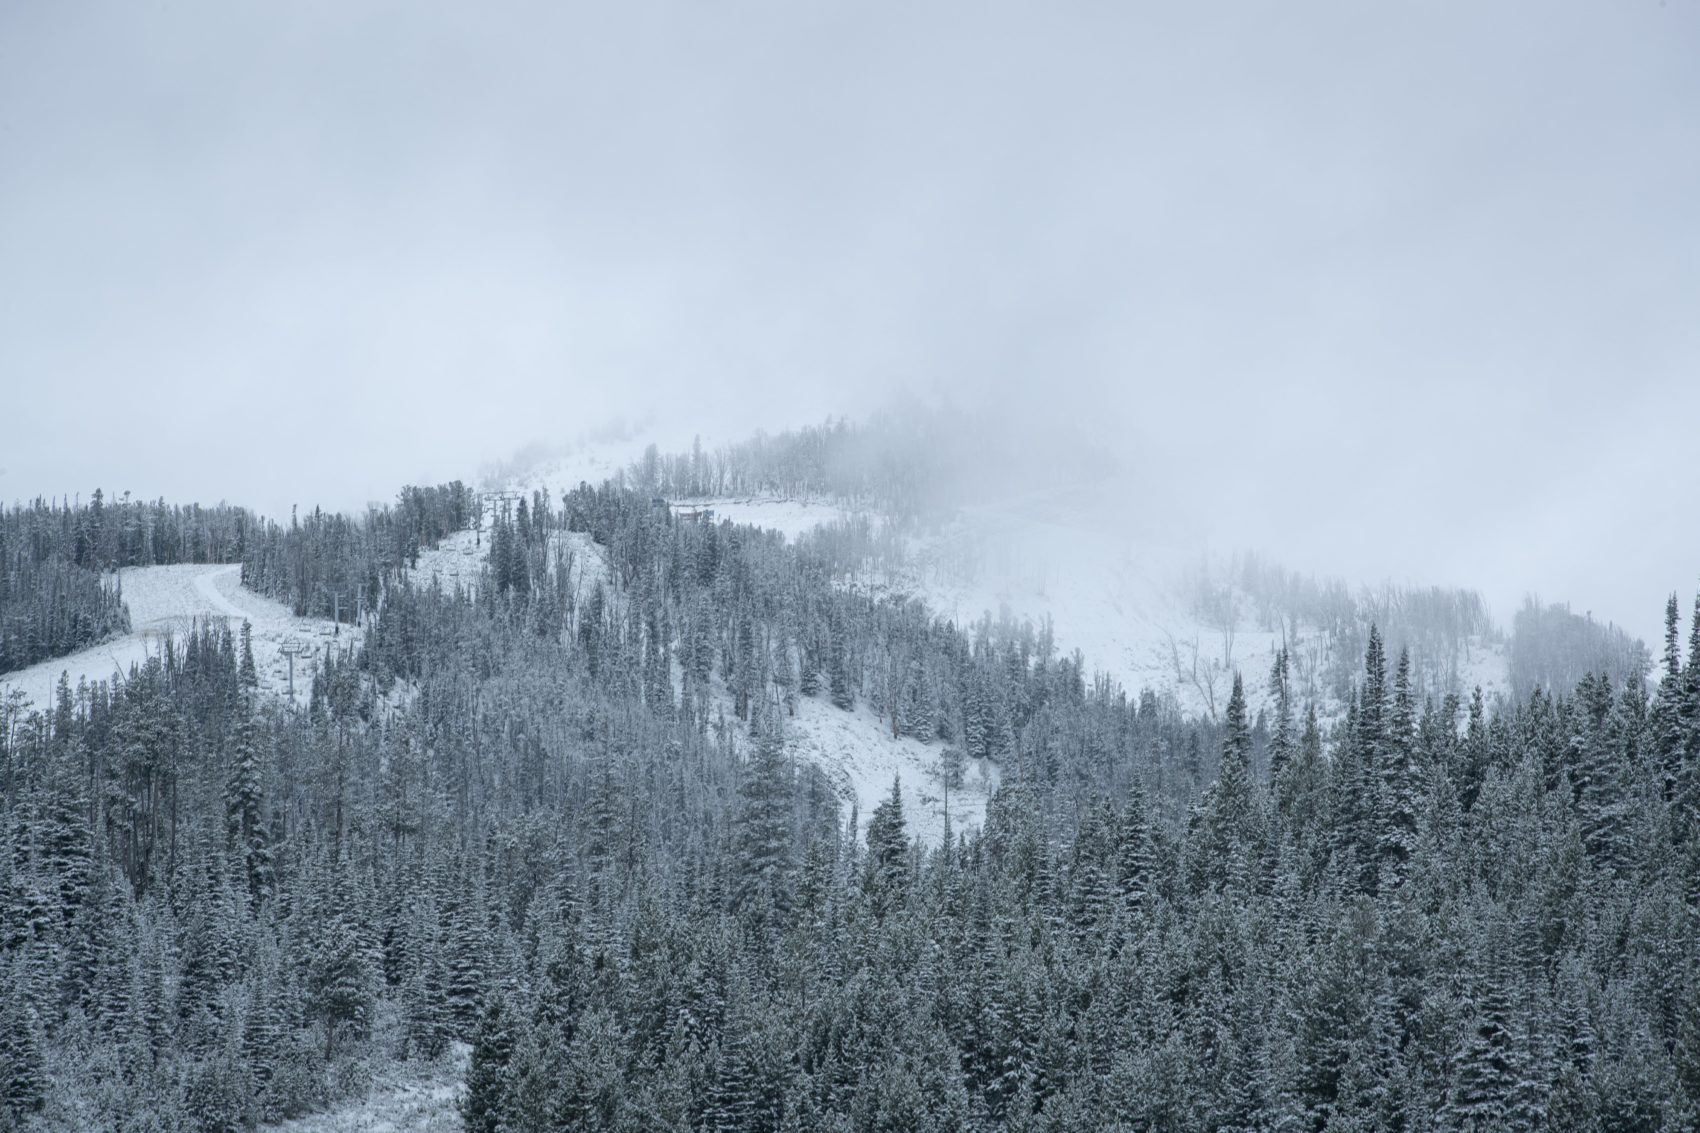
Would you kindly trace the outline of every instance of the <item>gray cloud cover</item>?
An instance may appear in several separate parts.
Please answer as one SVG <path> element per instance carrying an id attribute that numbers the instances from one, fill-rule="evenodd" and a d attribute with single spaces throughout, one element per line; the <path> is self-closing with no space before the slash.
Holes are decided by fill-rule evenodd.
<path id="1" fill-rule="evenodd" d="M 1700 419 L 1700 6 L 1669 3 L 1117 4 L 10 4 L 0 10 L 0 372 L 5 416 L 0 497 L 110 490 L 247 501 L 277 513 L 294 501 L 354 505 L 412 479 L 463 474 L 529 440 L 568 438 L 619 413 L 697 422 L 717 436 L 867 410 L 912 387 L 1000 410 L 1047 445 L 1097 443 L 1123 460 L 1115 498 L 1204 530 L 1215 545 L 1264 545 L 1305 568 L 1481 585 L 1502 607 L 1530 588 L 1652 633 L 1667 589 L 1692 589 L 1700 563 L 1695 431 Z"/>

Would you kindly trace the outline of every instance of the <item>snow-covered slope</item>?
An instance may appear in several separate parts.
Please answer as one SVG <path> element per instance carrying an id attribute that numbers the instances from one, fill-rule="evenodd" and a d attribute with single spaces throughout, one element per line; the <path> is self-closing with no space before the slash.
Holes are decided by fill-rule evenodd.
<path id="1" fill-rule="evenodd" d="M 488 542 L 480 531 L 463 530 L 441 540 L 437 547 L 421 551 L 416 562 L 409 569 L 411 581 L 415 587 L 429 587 L 434 582 L 445 591 L 453 591 L 457 586 L 469 590 L 474 588 L 479 574 L 488 559 Z"/>
<path id="2" fill-rule="evenodd" d="M 899 782 L 910 834 L 928 845 L 939 845 L 946 829 L 945 801 L 937 771 L 943 743 L 924 744 L 910 737 L 892 737 L 884 721 L 863 706 L 846 713 L 822 698 L 798 697 L 795 715 L 782 721 L 788 748 L 797 758 L 813 761 L 826 771 L 847 811 L 854 806 L 864 831 L 876 806 L 889 796 L 894 779 Z M 986 805 L 999 780 L 996 766 L 975 760 L 965 769 L 963 785 L 949 795 L 949 828 L 955 832 L 975 828 L 983 821 Z M 608 579 L 606 552 L 584 533 L 563 533 L 558 546 L 572 556 L 573 583 L 582 604 L 591 587 Z M 732 699 L 716 677 L 711 677 L 711 687 L 723 719 L 732 720 Z M 745 749 L 752 740 L 740 727 L 735 739 Z M 797 512 L 782 508 L 771 514 L 793 515 Z"/>
<path id="3" fill-rule="evenodd" d="M 168 635 L 180 641 L 196 621 L 223 620 L 235 634 L 245 620 L 252 624 L 254 653 L 262 689 L 282 697 L 288 694 L 288 660 L 281 647 L 287 642 L 306 650 L 294 659 L 296 702 L 306 704 L 313 674 L 327 647 L 341 648 L 358 639 L 359 629 L 345 625 L 339 628 L 328 620 L 295 617 L 287 606 L 242 588 L 239 564 L 229 564 L 138 567 L 125 569 L 118 576 L 131 617 L 132 632 L 81 651 L 0 676 L 0 699 L 12 688 L 22 692 L 31 706 L 48 708 L 61 673 L 67 673 L 73 690 L 81 679 L 105 680 L 117 673 L 127 675 L 131 667 L 158 653 Z"/>
<path id="4" fill-rule="evenodd" d="M 721 497 L 669 501 L 675 511 L 712 509 L 714 521 L 725 521 L 777 531 L 789 540 L 825 524 L 847 520 L 855 513 L 829 502 L 789 497 L 747 496 Z"/>
<path id="5" fill-rule="evenodd" d="M 1201 616 L 1188 579 L 1203 567 L 1217 569 L 1222 560 L 1126 521 L 1096 502 L 1093 488 L 1043 490 L 957 511 L 946 523 L 907 538 L 904 561 L 861 570 L 843 583 L 878 594 L 906 594 L 923 599 L 937 615 L 967 626 L 986 615 L 1050 626 L 1052 640 L 1063 655 L 1079 650 L 1090 673 L 1104 672 L 1134 696 L 1147 688 L 1190 714 L 1216 716 L 1225 708 L 1235 671 L 1242 673 L 1253 713 L 1271 700 L 1265 680 L 1279 648 L 1289 647 L 1295 693 L 1330 718 L 1340 710 L 1325 680 L 1336 646 L 1321 627 L 1290 619 L 1267 624 L 1245 612 L 1228 619 Z M 936 843 L 944 827 L 935 767 L 940 747 L 892 737 L 880 721 L 864 710 L 846 714 L 821 701 L 803 699 L 787 726 L 794 750 L 826 768 L 865 823 L 897 775 L 902 780 L 906 815 L 917 835 Z M 490 486 L 534 491 L 547 485 L 553 494 L 582 480 L 593 482 L 634 469 L 651 438 L 639 436 L 580 446 Z M 746 495 L 669 501 L 676 508 L 713 508 L 714 518 L 778 531 L 788 539 L 857 514 L 828 501 Z M 1475 638 L 1459 663 L 1457 692 L 1480 685 L 1490 696 L 1509 687 L 1504 646 Z M 997 768 L 970 768 L 968 787 L 951 798 L 953 828 L 977 825 L 996 782 Z M 588 567 L 599 564 L 600 551 L 581 536 L 574 549 Z"/>
<path id="6" fill-rule="evenodd" d="M 800 697 L 796 715 L 786 721 L 786 735 L 795 756 L 815 761 L 834 781 L 846 806 L 855 804 L 861 829 L 864 833 L 876 806 L 889 797 L 894 779 L 899 781 L 909 835 L 932 847 L 941 844 L 946 830 L 944 800 L 937 771 L 943 743 L 924 744 L 911 737 L 893 738 L 885 723 L 862 705 L 847 713 L 823 699 Z M 980 827 L 984 819 L 986 807 L 1000 780 L 997 766 L 982 760 L 971 760 L 966 770 L 963 785 L 949 794 L 949 827 L 953 833 Z"/>
<path id="7" fill-rule="evenodd" d="M 1199 549 L 1184 548 L 1148 534 L 1128 532 L 1070 492 L 1054 491 L 961 510 L 936 529 L 909 537 L 903 564 L 867 571 L 846 584 L 877 592 L 921 597 L 936 614 L 965 627 L 986 615 L 1042 626 L 1048 618 L 1060 653 L 1081 652 L 1089 672 L 1105 672 L 1133 696 L 1146 689 L 1172 698 L 1184 712 L 1214 717 L 1225 707 L 1235 670 L 1242 673 L 1253 713 L 1271 699 L 1265 680 L 1279 648 L 1289 646 L 1295 692 L 1303 700 L 1314 699 L 1325 718 L 1337 709 L 1324 680 L 1333 645 L 1321 627 L 1300 622 L 1268 626 L 1245 612 L 1225 622 L 1201 617 L 1189 596 L 1188 577 L 1206 565 L 1223 566 Z M 848 519 L 851 512 L 826 502 L 747 496 L 688 501 L 674 505 L 713 508 L 716 518 L 768 528 L 793 538 L 819 525 Z M 1507 659 L 1502 644 L 1477 639 L 1459 668 L 1458 692 L 1480 685 L 1489 696 L 1508 690 Z"/>
<path id="8" fill-rule="evenodd" d="M 1337 709 L 1325 679 L 1334 647 L 1324 628 L 1301 620 L 1262 622 L 1242 594 L 1240 612 L 1229 618 L 1209 618 L 1198 612 L 1189 578 L 1204 569 L 1223 574 L 1223 559 L 1145 533 L 1128 531 L 1062 491 L 963 510 L 936 532 L 912 538 L 908 564 L 872 579 L 870 587 L 913 594 L 961 626 L 987 614 L 1042 625 L 1048 618 L 1059 653 L 1081 652 L 1089 672 L 1105 672 L 1133 696 L 1144 690 L 1172 697 L 1184 712 L 1215 717 L 1225 708 L 1235 671 L 1241 673 L 1252 713 L 1270 703 L 1267 677 L 1279 649 L 1286 644 L 1292 663 L 1292 688 L 1301 700 L 1314 700 L 1325 718 Z M 1506 655 L 1501 644 L 1476 638 L 1458 675 L 1459 692 L 1480 683 L 1489 695 L 1508 687 Z"/>

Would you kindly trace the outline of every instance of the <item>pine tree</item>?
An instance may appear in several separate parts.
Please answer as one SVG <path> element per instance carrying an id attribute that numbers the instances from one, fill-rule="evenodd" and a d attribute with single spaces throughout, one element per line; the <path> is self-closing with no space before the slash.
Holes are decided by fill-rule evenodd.
<path id="1" fill-rule="evenodd" d="M 449 995 L 449 974 L 439 939 L 439 915 L 433 886 L 428 888 L 415 899 L 408 911 L 405 933 L 405 971 L 402 977 L 401 1002 L 408 1054 L 432 1060 L 442 1053 L 455 1032 L 455 1021 Z"/>
<path id="2" fill-rule="evenodd" d="M 1685 738 L 1682 717 L 1684 684 L 1688 675 L 1683 668 L 1680 638 L 1680 605 L 1676 593 L 1671 593 L 1666 604 L 1664 630 L 1663 668 L 1652 710 L 1652 741 L 1655 757 L 1661 772 L 1664 798 L 1674 800 L 1684 754 Z M 1691 656 L 1689 670 L 1694 668 Z"/>
<path id="3" fill-rule="evenodd" d="M 1380 747 L 1377 848 L 1382 874 L 1381 887 L 1396 887 L 1403 880 L 1406 864 L 1415 848 L 1417 836 L 1418 784 L 1414 756 L 1416 737 L 1414 698 L 1411 686 L 1409 653 L 1402 648 L 1396 668 L 1392 706 L 1385 737 Z"/>
<path id="4" fill-rule="evenodd" d="M 1378 893 L 1383 832 L 1387 825 L 1381 799 L 1384 770 L 1388 763 L 1387 706 L 1384 653 L 1378 628 L 1371 624 L 1365 658 L 1365 683 L 1348 706 L 1346 741 L 1335 765 L 1333 830 L 1334 854 L 1349 892 L 1372 895 Z"/>
<path id="5" fill-rule="evenodd" d="M 251 715 L 244 712 L 236 730 L 224 788 L 225 820 L 228 844 L 240 863 L 250 899 L 257 903 L 268 897 L 272 887 L 272 855 L 268 842 L 263 805 L 262 741 L 259 729 Z"/>
<path id="6" fill-rule="evenodd" d="M 1573 703 L 1574 730 L 1570 740 L 1572 775 L 1575 779 L 1583 843 L 1590 856 L 1607 869 L 1616 873 L 1627 867 L 1626 822 L 1628 811 L 1623 762 L 1617 739 L 1613 697 L 1609 680 L 1602 675 L 1588 674 L 1578 686 Z"/>
<path id="7" fill-rule="evenodd" d="M 1507 1129 L 1513 1091 L 1522 1076 L 1519 1046 L 1513 1027 L 1512 1009 L 1506 976 L 1498 960 L 1485 960 L 1482 965 L 1489 969 L 1477 982 L 1469 1033 L 1460 1052 L 1447 1112 L 1453 1128 L 1469 1133 L 1487 1133 Z"/>
<path id="8" fill-rule="evenodd" d="M 498 989 L 486 998 L 473 1039 L 465 1092 L 459 1104 L 466 1133 L 500 1133 L 505 1127 L 510 1079 L 510 1066 L 515 1046 L 504 995 Z"/>
<path id="9" fill-rule="evenodd" d="M 831 638 L 828 680 L 831 700 L 835 707 L 848 711 L 854 707 L 856 696 L 856 683 L 852 677 L 847 634 L 842 626 L 835 626 Z"/>
<path id="10" fill-rule="evenodd" d="M 1250 882 L 1254 852 L 1260 838 L 1258 806 L 1251 778 L 1252 741 L 1242 680 L 1236 672 L 1225 716 L 1225 726 L 1218 778 L 1207 794 L 1205 804 L 1206 840 L 1202 851 L 1204 875 L 1212 886 L 1243 885 Z"/>
<path id="11" fill-rule="evenodd" d="M 1082 817 L 1071 846 L 1068 873 L 1068 911 L 1070 928 L 1077 941 L 1102 928 L 1109 918 L 1119 894 L 1117 818 L 1107 804 L 1100 803 L 1089 808 Z"/>
<path id="12" fill-rule="evenodd" d="M 864 868 L 863 888 L 877 917 L 882 916 L 903 902 L 909 886 L 909 847 L 903 811 L 900 780 L 894 778 L 891 794 L 874 809 L 867 833 L 867 856 Z"/>
<path id="13" fill-rule="evenodd" d="M 1473 690 L 1468 713 L 1463 748 L 1463 765 L 1459 793 L 1460 803 L 1466 811 L 1472 808 L 1488 772 L 1491 754 L 1489 749 L 1485 701 L 1481 686 L 1477 685 Z"/>
<path id="14" fill-rule="evenodd" d="M 243 687 L 251 690 L 257 688 L 259 684 L 257 670 L 252 647 L 252 625 L 248 620 L 244 620 L 241 630 L 241 658 L 239 672 L 239 682 Z"/>
<path id="15" fill-rule="evenodd" d="M 779 714 L 771 708 L 761 713 L 755 745 L 739 786 L 740 806 L 736 822 L 738 873 L 734 896 L 735 905 L 753 916 L 756 923 L 765 923 L 770 917 L 786 913 L 790 907 L 793 866 L 791 822 L 792 772 L 784 754 Z"/>
<path id="16" fill-rule="evenodd" d="M 6 978 L 4 990 L 0 990 L 0 1112 L 8 1116 L 9 1121 L 21 1128 L 28 1115 L 39 1111 L 44 1103 L 47 1085 L 47 1074 L 41 1027 L 35 1008 L 25 997 L 19 984 L 12 978 Z M 0 974 L 11 975 L 0 968 Z"/>
<path id="17" fill-rule="evenodd" d="M 1288 650 L 1284 645 L 1277 653 L 1270 675 L 1270 690 L 1276 701 L 1275 724 L 1269 747 L 1269 761 L 1270 779 L 1276 793 L 1280 794 L 1287 769 L 1296 751 L 1297 739 L 1295 735 L 1291 694 L 1290 665 Z"/>
<path id="18" fill-rule="evenodd" d="M 334 1054 L 337 1038 L 345 1030 L 357 1037 L 363 1037 L 370 1023 L 373 1005 L 372 992 L 373 981 L 366 951 L 362 945 L 359 932 L 341 911 L 330 915 L 320 931 L 313 953 L 309 979 L 309 990 L 313 1011 L 324 1027 L 326 1058 Z"/>
<path id="19" fill-rule="evenodd" d="M 1146 906 L 1153 881 L 1152 831 L 1149 824 L 1144 788 L 1135 780 L 1117 827 L 1117 886 L 1125 908 L 1130 912 L 1141 912 Z"/>
<path id="20" fill-rule="evenodd" d="M 482 889 L 475 867 L 463 861 L 453 888 L 445 895 L 444 910 L 446 929 L 447 1002 L 457 1035 L 464 1037 L 471 1034 L 478 1020 L 481 1000 L 489 977 L 489 955 L 491 944 L 485 918 Z"/>
<path id="21" fill-rule="evenodd" d="M 1680 699 L 1676 712 L 1676 730 L 1681 738 L 1681 748 L 1671 789 L 1677 812 L 1678 831 L 1685 837 L 1700 837 L 1700 595 L 1697 595 L 1691 624 L 1688 651 L 1689 662 L 1682 673 Z"/>

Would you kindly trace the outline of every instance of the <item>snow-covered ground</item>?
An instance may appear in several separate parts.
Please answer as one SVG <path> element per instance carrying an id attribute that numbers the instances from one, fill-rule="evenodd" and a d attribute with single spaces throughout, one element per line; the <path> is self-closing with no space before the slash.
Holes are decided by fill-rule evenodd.
<path id="1" fill-rule="evenodd" d="M 1214 660 L 1240 665 L 1270 644 L 1240 633 L 1229 650 L 1220 633 L 1199 625 L 1188 609 L 1182 582 L 1192 554 L 1154 541 L 1130 539 L 1096 521 L 1051 510 L 1041 497 L 1007 502 L 999 507 L 967 509 L 939 532 L 913 540 L 909 566 L 879 582 L 896 590 L 907 590 L 926 600 L 936 613 L 964 627 L 987 614 L 1041 626 L 1048 617 L 1059 653 L 1081 652 L 1090 671 L 1106 671 L 1133 694 L 1144 688 L 1173 692 L 1188 709 L 1208 711 L 1208 679 L 1202 693 L 1190 678 L 1195 646 L 1205 679 Z M 1183 681 L 1176 671 L 1177 655 L 1188 678 Z"/>
<path id="2" fill-rule="evenodd" d="M 366 1098 L 345 1104 L 324 1113 L 305 1116 L 262 1128 L 280 1133 L 457 1133 L 464 1128 L 458 1109 L 469 1053 L 467 1045 L 458 1043 L 446 1066 L 424 1068 L 420 1073 L 375 1085 Z M 405 1063 L 393 1068 L 405 1072 L 410 1068 Z"/>
<path id="3" fill-rule="evenodd" d="M 438 547 L 421 551 L 415 564 L 410 567 L 409 572 L 414 587 L 429 587 L 434 581 L 445 591 L 453 591 L 457 586 L 469 590 L 474 589 L 479 575 L 488 557 L 487 531 L 464 530 L 439 541 Z"/>
<path id="4" fill-rule="evenodd" d="M 851 519 L 852 512 L 829 502 L 789 497 L 765 496 L 741 496 L 669 501 L 676 513 L 712 508 L 714 522 L 726 521 L 777 531 L 789 540 L 825 524 Z"/>
<path id="5" fill-rule="evenodd" d="M 894 777 L 900 782 L 904 814 L 910 836 L 932 847 L 942 843 L 945 826 L 944 801 L 937 765 L 945 746 L 937 741 L 926 745 L 911 737 L 893 738 L 885 722 L 861 704 L 852 711 L 842 711 L 821 698 L 799 697 L 796 715 L 786 721 L 786 734 L 794 753 L 821 766 L 836 785 L 846 806 L 856 804 L 860 831 L 865 832 L 875 807 L 889 797 Z M 981 760 L 971 760 L 965 771 L 963 785 L 949 794 L 950 828 L 955 833 L 977 828 L 983 823 L 988 801 L 1000 780 L 996 766 Z"/>
<path id="6" fill-rule="evenodd" d="M 533 492 L 547 487 L 556 506 L 561 494 L 585 482 L 594 486 L 631 470 L 642 461 L 646 450 L 653 444 L 660 455 L 687 452 L 698 439 L 707 450 L 713 448 L 711 437 L 685 427 L 664 428 L 652 422 L 633 428 L 615 425 L 544 450 L 520 454 L 515 460 L 488 468 L 481 477 L 481 488 Z"/>
<path id="7" fill-rule="evenodd" d="M 296 702 L 306 705 L 313 675 L 327 648 L 340 649 L 359 640 L 359 629 L 344 624 L 339 629 L 329 620 L 295 617 L 287 606 L 242 588 L 239 564 L 141 566 L 123 570 L 117 575 L 131 618 L 131 633 L 64 657 L 52 659 L 0 677 L 0 698 L 10 689 L 22 691 L 31 706 L 48 708 L 61 673 L 68 673 L 73 690 L 81 679 L 107 680 L 158 654 L 168 635 L 180 642 L 196 621 L 221 620 L 236 634 L 245 620 L 252 624 L 254 653 L 262 690 L 284 697 L 288 691 L 288 659 L 282 649 L 286 641 L 305 650 L 294 661 Z"/>
<path id="8" fill-rule="evenodd" d="M 1286 643 L 1294 660 L 1293 687 L 1300 700 L 1314 699 L 1325 718 L 1336 710 L 1322 681 L 1331 646 L 1322 629 L 1311 625 L 1269 629 L 1244 612 L 1227 625 L 1200 616 L 1189 599 L 1188 576 L 1209 561 L 1203 550 L 1174 545 L 1145 532 L 1129 532 L 1066 492 L 1050 492 L 1000 502 L 999 506 L 964 509 L 939 530 L 910 538 L 907 563 L 856 582 L 877 592 L 905 593 L 924 599 L 936 614 L 966 627 L 986 615 L 1031 623 L 1037 631 L 1048 618 L 1058 654 L 1082 653 L 1088 673 L 1105 672 L 1133 696 L 1146 689 L 1172 697 L 1185 713 L 1218 716 L 1225 707 L 1235 671 L 1241 672 L 1253 714 L 1272 700 L 1266 680 L 1278 650 Z M 1477 640 L 1459 677 L 1461 693 L 1479 683 L 1489 695 L 1508 687 L 1506 655 L 1501 645 Z"/>

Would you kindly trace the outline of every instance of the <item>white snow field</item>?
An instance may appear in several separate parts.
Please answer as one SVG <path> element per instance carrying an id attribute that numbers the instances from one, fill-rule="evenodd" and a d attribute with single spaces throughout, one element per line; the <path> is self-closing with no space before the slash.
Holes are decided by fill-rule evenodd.
<path id="1" fill-rule="evenodd" d="M 286 605 L 242 588 L 239 563 L 225 564 L 139 567 L 123 569 L 117 575 L 131 619 L 130 633 L 66 656 L 0 676 L 0 699 L 13 689 L 23 693 L 29 705 L 46 710 L 51 704 L 61 673 L 68 674 L 73 691 L 80 680 L 108 680 L 159 653 L 168 636 L 180 642 L 196 621 L 221 620 L 236 634 L 245 620 L 252 625 L 254 655 L 262 690 L 278 696 L 289 695 L 289 661 L 282 649 L 286 642 L 303 651 L 294 659 L 295 702 L 306 705 L 313 675 L 327 648 L 339 650 L 359 640 L 360 630 L 345 624 L 339 628 L 329 620 L 295 617 Z"/>
<path id="2" fill-rule="evenodd" d="M 479 574 L 487 560 L 489 548 L 486 528 L 483 532 L 464 530 L 442 539 L 436 548 L 421 551 L 416 562 L 408 572 L 415 587 L 428 587 L 435 581 L 445 592 L 452 592 L 457 586 L 469 590 L 475 589 Z"/>
<path id="3" fill-rule="evenodd" d="M 722 497 L 669 501 L 675 513 L 712 509 L 714 522 L 727 520 L 740 525 L 749 525 L 778 532 L 789 541 L 824 524 L 848 520 L 856 513 L 832 503 L 802 498 L 746 495 L 737 497 Z M 869 516 L 870 521 L 877 521 L 877 517 Z"/>
<path id="4" fill-rule="evenodd" d="M 910 593 L 925 600 L 937 615 L 968 625 L 988 613 L 1042 626 L 1048 617 L 1058 653 L 1081 652 L 1088 675 L 1106 673 L 1132 697 L 1145 690 L 1172 697 L 1184 712 L 1216 718 L 1225 708 L 1235 670 L 1241 673 L 1252 714 L 1272 701 L 1266 680 L 1278 650 L 1286 643 L 1293 665 L 1292 687 L 1300 702 L 1315 699 L 1319 713 L 1328 718 L 1338 709 L 1321 683 L 1330 648 L 1326 635 L 1314 625 L 1266 627 L 1247 609 L 1227 627 L 1201 617 L 1188 598 L 1187 576 L 1206 568 L 1220 575 L 1223 558 L 1165 543 L 1151 536 L 1120 534 L 1092 512 L 1072 508 L 1065 492 L 1008 500 L 995 507 L 965 509 L 938 533 L 912 539 L 908 566 L 873 578 L 870 587 Z M 1488 695 L 1509 688 L 1504 646 L 1476 639 L 1458 679 L 1461 694 L 1480 683 Z"/>

